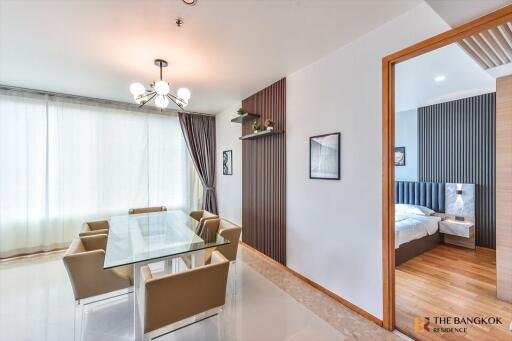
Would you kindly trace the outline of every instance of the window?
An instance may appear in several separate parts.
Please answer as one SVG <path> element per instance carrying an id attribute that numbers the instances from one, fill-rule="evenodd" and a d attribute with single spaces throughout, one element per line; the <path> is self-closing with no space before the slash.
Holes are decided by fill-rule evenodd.
<path id="1" fill-rule="evenodd" d="M 125 214 L 129 208 L 164 205 L 170 208 L 189 210 L 200 207 L 201 185 L 189 156 L 177 116 L 134 112 L 97 106 L 22 97 L 0 95 L 0 257 L 64 247 L 76 236 L 83 222 L 93 219 L 102 219 L 114 214 Z"/>

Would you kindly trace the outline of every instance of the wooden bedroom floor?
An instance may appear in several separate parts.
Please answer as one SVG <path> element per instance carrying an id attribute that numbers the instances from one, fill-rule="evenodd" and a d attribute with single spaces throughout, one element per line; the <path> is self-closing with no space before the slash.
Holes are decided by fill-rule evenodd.
<path id="1" fill-rule="evenodd" d="M 508 328 L 512 321 L 512 304 L 496 299 L 496 275 L 495 250 L 480 248 L 473 250 L 445 245 L 441 245 L 398 266 L 395 271 L 396 281 L 396 325 L 399 330 L 413 338 L 419 340 L 512 340 L 512 332 Z M 503 325 L 448 325 L 434 324 L 433 316 L 472 317 L 502 317 Z M 441 333 L 432 331 L 436 327 L 467 327 L 466 332 L 457 332 Z M 430 317 L 430 331 L 423 330 L 422 320 L 417 319 L 418 325 L 415 331 L 415 318 Z"/>

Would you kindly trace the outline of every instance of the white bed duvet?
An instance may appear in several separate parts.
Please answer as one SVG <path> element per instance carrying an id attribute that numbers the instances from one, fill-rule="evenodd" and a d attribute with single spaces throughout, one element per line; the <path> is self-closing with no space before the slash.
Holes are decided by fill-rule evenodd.
<path id="1" fill-rule="evenodd" d="M 425 236 L 435 234 L 438 229 L 438 224 L 441 218 L 436 216 L 427 216 L 411 214 L 405 214 L 397 213 L 395 216 L 395 249 L 397 249 L 400 245 Z"/>

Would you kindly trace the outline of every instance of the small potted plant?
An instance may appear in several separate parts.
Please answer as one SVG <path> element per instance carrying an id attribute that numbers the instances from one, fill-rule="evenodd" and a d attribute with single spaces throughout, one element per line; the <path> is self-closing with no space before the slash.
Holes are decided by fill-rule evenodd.
<path id="1" fill-rule="evenodd" d="M 256 120 L 255 119 L 252 123 L 252 128 L 254 133 L 258 133 L 259 132 L 261 128 L 261 124 Z"/>
<path id="2" fill-rule="evenodd" d="M 268 117 L 265 121 L 265 126 L 266 130 L 270 130 L 269 131 L 273 130 L 274 126 L 274 124 L 275 124 L 273 120 L 269 118 Z"/>
<path id="3" fill-rule="evenodd" d="M 237 114 L 241 116 L 242 115 L 246 114 L 247 112 L 245 109 L 241 108 L 240 107 L 237 111 Z"/>

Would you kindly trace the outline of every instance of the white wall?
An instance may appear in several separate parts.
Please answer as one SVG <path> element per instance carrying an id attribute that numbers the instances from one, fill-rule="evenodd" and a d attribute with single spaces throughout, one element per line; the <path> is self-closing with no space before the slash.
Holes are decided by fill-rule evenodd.
<path id="1" fill-rule="evenodd" d="M 395 113 L 395 147 L 405 147 L 406 160 L 405 161 L 405 166 L 395 166 L 395 179 L 399 181 L 418 181 L 418 120 L 417 109 L 414 109 L 406 111 Z"/>
<path id="2" fill-rule="evenodd" d="M 217 172 L 217 195 L 219 207 L 219 215 L 224 218 L 234 223 L 242 224 L 242 141 L 238 139 L 242 132 L 242 128 L 241 124 L 233 123 L 229 121 L 236 116 L 236 111 L 241 107 L 241 103 L 237 103 L 216 116 L 216 126 L 217 162 L 216 166 Z M 233 175 L 223 175 L 222 161 L 222 152 L 225 150 L 232 150 L 233 160 Z"/>
<path id="3" fill-rule="evenodd" d="M 293 269 L 377 317 L 382 317 L 381 155 L 381 57 L 448 29 L 448 26 L 423 2 L 414 9 L 287 77 L 287 265 Z M 310 180 L 308 176 L 308 145 L 310 136 L 341 131 L 341 181 Z"/>

